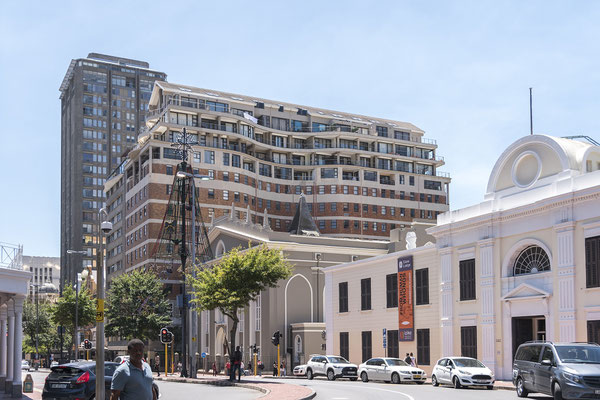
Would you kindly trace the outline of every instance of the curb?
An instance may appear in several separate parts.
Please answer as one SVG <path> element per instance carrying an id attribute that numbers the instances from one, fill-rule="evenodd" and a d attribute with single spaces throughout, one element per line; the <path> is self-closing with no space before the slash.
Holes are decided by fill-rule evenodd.
<path id="1" fill-rule="evenodd" d="M 300 400 L 308 400 L 313 399 L 316 395 L 317 394 L 315 390 L 311 388 L 311 392 L 312 391 L 309 395 L 299 399 Z"/>
<path id="2" fill-rule="evenodd" d="M 263 397 L 269 394 L 270 390 L 256 385 L 244 383 L 239 383 L 231 382 L 228 380 L 199 380 L 184 378 L 180 378 L 174 377 L 172 378 L 154 377 L 155 380 L 163 381 L 168 382 L 174 382 L 196 384 L 201 384 L 217 386 L 226 386 L 231 387 L 235 386 L 254 390 L 258 391 L 264 394 Z"/>

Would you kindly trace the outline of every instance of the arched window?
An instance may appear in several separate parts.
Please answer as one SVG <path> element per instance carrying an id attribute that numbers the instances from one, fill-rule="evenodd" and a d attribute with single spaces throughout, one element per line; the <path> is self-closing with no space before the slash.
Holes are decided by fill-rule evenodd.
<path id="1" fill-rule="evenodd" d="M 544 250 L 541 247 L 533 245 L 523 249 L 516 259 L 513 270 L 514 276 L 519 275 L 543 272 L 550 270 L 550 261 L 548 256 Z"/>

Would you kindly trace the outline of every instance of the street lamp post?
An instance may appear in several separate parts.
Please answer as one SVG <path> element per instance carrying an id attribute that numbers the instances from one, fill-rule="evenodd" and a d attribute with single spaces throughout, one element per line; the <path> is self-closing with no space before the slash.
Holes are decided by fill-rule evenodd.
<path id="1" fill-rule="evenodd" d="M 104 242 L 105 236 L 109 234 L 112 230 L 112 223 L 105 219 L 109 217 L 107 211 L 104 207 L 99 210 L 100 229 L 99 233 L 100 241 L 100 256 L 102 261 L 97 266 L 97 290 L 96 321 L 97 322 L 96 331 L 96 399 L 105 399 L 104 358 L 104 343 L 105 339 L 104 324 L 104 310 L 105 282 L 104 277 L 106 265 L 106 258 L 104 252 Z"/>
<path id="2" fill-rule="evenodd" d="M 74 355 L 73 359 L 77 360 L 78 358 L 79 337 L 78 330 L 78 312 L 79 286 L 79 282 L 82 275 L 81 273 L 76 273 L 76 282 L 75 286 L 76 292 L 76 302 L 75 313 L 74 336 Z M 67 254 L 74 254 L 85 255 L 88 253 L 85 251 L 67 250 Z M 61 333 L 62 336 L 62 330 Z M 61 356 L 62 358 L 62 353 Z"/>

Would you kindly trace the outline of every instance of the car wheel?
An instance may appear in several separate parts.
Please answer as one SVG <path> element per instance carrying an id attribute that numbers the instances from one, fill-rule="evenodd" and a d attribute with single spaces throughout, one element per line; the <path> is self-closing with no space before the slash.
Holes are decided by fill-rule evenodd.
<path id="1" fill-rule="evenodd" d="M 562 391 L 561 387 L 556 381 L 553 386 L 553 396 L 554 400 L 563 400 Z"/>
<path id="2" fill-rule="evenodd" d="M 522 378 L 519 377 L 517 380 L 516 385 L 516 390 L 518 397 L 524 398 L 528 396 L 529 393 L 527 389 L 524 388 L 524 384 Z"/>
<path id="3" fill-rule="evenodd" d="M 314 376 L 313 377 L 313 373 L 311 369 L 308 369 L 306 373 L 307 378 L 308 380 L 312 380 Z"/>
<path id="4" fill-rule="evenodd" d="M 400 383 L 400 379 L 398 374 L 397 373 L 393 373 L 391 377 L 391 380 L 393 384 L 398 384 Z"/>
<path id="5" fill-rule="evenodd" d="M 327 371 L 327 379 L 331 381 L 335 380 L 335 375 L 334 371 L 330 369 L 330 370 Z"/>
<path id="6" fill-rule="evenodd" d="M 439 386 L 439 383 L 436 376 L 434 375 L 433 374 L 431 379 L 432 381 L 432 385 L 435 387 Z"/>
<path id="7" fill-rule="evenodd" d="M 456 375 L 453 380 L 454 387 L 455 389 L 459 389 L 463 387 L 462 386 L 460 382 L 460 380 Z"/>
<path id="8" fill-rule="evenodd" d="M 369 381 L 368 376 L 366 372 L 362 372 L 361 375 L 361 379 L 363 382 L 367 382 Z"/>
<path id="9" fill-rule="evenodd" d="M 356 377 L 354 377 L 349 379 L 352 381 L 357 381 L 358 378 Z"/>

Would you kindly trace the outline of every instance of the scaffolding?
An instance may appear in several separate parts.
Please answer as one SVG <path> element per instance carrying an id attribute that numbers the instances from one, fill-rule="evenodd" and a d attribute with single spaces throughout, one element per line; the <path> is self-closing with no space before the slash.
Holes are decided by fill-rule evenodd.
<path id="1" fill-rule="evenodd" d="M 0 242 L 0 268 L 5 268 L 17 270 L 23 270 L 23 245 L 16 245 Z"/>

